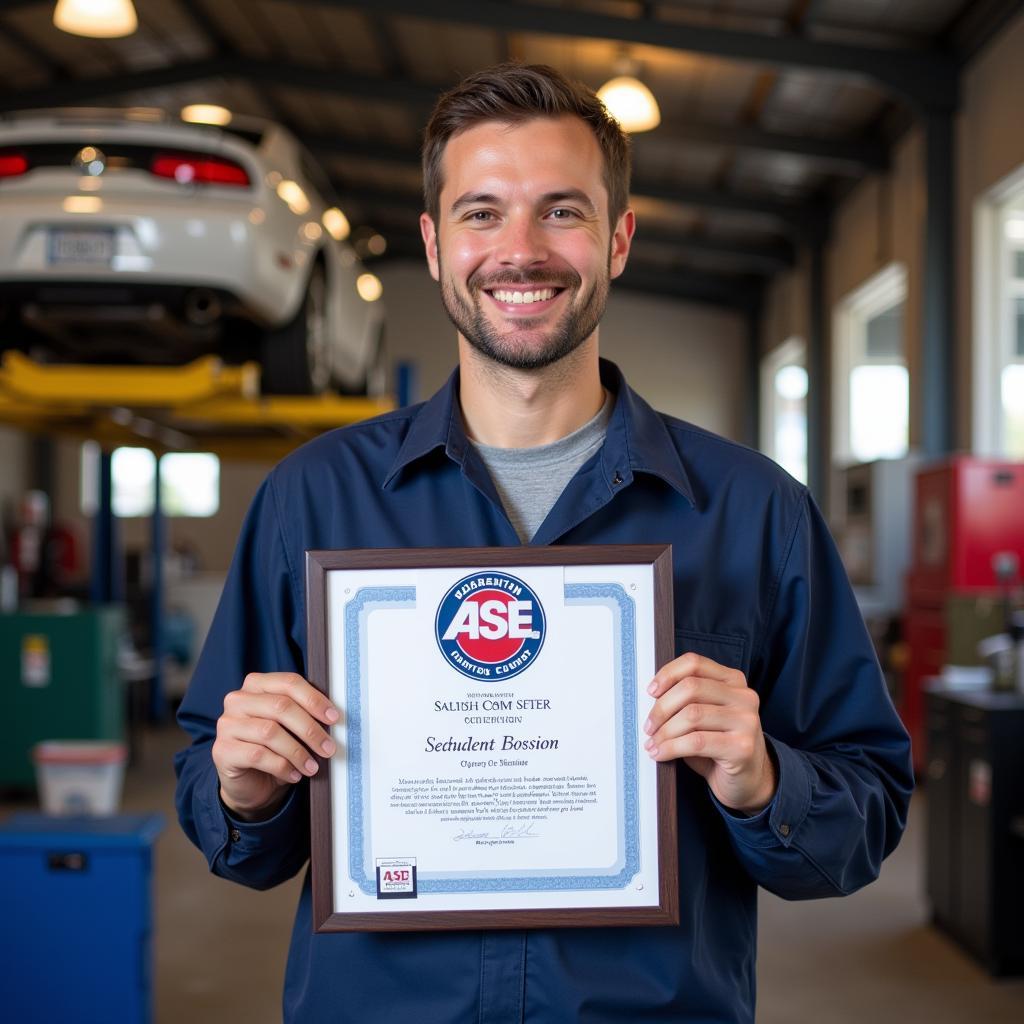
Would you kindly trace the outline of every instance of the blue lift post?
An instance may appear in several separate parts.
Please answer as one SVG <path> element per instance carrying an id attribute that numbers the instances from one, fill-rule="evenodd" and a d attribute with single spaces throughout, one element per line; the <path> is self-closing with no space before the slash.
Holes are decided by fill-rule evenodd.
<path id="1" fill-rule="evenodd" d="M 151 520 L 151 575 L 150 640 L 154 665 L 150 695 L 150 719 L 154 722 L 162 722 L 166 713 L 166 702 L 163 683 L 164 641 L 164 557 L 166 545 L 166 521 L 162 505 L 161 466 L 161 455 L 156 452 L 154 482 L 154 502 Z"/>
<path id="2" fill-rule="evenodd" d="M 398 407 L 404 407 L 410 405 L 415 401 L 416 390 L 416 380 L 415 365 L 410 362 L 402 362 L 397 364 L 395 368 L 396 380 L 396 396 Z"/>
<path id="3" fill-rule="evenodd" d="M 99 463 L 99 503 L 93 523 L 92 562 L 90 584 L 90 598 L 93 604 L 103 604 L 124 600 L 124 586 L 123 575 L 120 571 L 116 522 L 112 506 L 112 452 L 102 450 Z"/>

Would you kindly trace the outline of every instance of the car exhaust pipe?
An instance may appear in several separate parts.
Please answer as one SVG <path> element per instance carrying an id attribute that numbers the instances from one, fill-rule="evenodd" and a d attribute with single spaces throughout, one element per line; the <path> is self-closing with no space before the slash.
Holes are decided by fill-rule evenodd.
<path id="1" fill-rule="evenodd" d="M 184 304 L 184 314 L 189 324 L 196 327 L 205 327 L 211 325 L 220 318 L 222 311 L 222 305 L 216 294 L 208 289 L 192 289 L 186 293 Z"/>

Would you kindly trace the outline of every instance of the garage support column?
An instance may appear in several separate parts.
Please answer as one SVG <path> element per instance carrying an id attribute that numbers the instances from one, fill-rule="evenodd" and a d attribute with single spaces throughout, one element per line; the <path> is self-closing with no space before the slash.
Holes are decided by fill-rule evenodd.
<path id="1" fill-rule="evenodd" d="M 824 233 L 809 238 L 809 312 L 806 356 L 808 383 L 806 402 L 808 487 L 815 500 L 824 508 L 827 502 L 828 480 L 828 459 L 825 417 L 827 381 L 825 369 L 826 323 L 825 238 Z"/>
<path id="2" fill-rule="evenodd" d="M 164 718 L 166 710 L 163 682 L 164 642 L 164 560 L 166 544 L 166 522 L 162 506 L 161 467 L 161 456 L 157 452 L 154 479 L 154 502 L 151 520 L 151 577 L 150 638 L 153 662 L 153 670 L 149 712 L 151 721 L 158 722 Z"/>
<path id="3" fill-rule="evenodd" d="M 93 522 L 92 547 L 92 565 L 90 583 L 90 599 L 93 604 L 103 604 L 124 600 L 123 576 L 120 570 L 119 547 L 117 540 L 116 522 L 112 507 L 112 453 L 105 450 L 100 453 L 99 466 L 99 501 Z"/>
<path id="4" fill-rule="evenodd" d="M 760 438 L 760 408 L 761 402 L 760 383 L 762 305 L 760 295 L 744 311 L 747 333 L 748 374 L 745 431 L 745 442 L 753 448 L 762 448 L 767 439 Z"/>
<path id="5" fill-rule="evenodd" d="M 921 410 L 917 421 L 920 425 L 919 447 L 928 458 L 942 457 L 953 450 L 956 418 L 955 351 L 954 213 L 955 209 L 954 150 L 954 110 L 933 108 L 925 111 L 927 203 L 923 287 L 923 331 L 920 361 L 922 384 L 919 390 Z"/>

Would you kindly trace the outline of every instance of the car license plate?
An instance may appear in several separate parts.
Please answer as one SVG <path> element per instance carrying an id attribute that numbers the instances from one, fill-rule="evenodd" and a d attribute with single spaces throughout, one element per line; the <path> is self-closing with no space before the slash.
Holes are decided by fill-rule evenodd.
<path id="1" fill-rule="evenodd" d="M 48 240 L 48 264 L 53 265 L 75 264 L 110 265 L 114 254 L 115 233 L 113 229 L 50 229 Z"/>

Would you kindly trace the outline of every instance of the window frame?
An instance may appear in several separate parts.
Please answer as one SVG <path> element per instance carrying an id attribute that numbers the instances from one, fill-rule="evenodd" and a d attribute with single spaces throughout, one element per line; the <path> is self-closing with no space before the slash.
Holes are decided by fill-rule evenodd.
<path id="1" fill-rule="evenodd" d="M 760 403 L 759 450 L 778 463 L 778 453 L 775 445 L 778 413 L 775 380 L 776 374 L 785 366 L 795 364 L 807 369 L 807 342 L 801 337 L 794 335 L 763 355 L 760 366 Z M 807 407 L 805 398 L 804 433 L 807 440 Z"/>
<path id="2" fill-rule="evenodd" d="M 972 378 L 971 395 L 972 417 L 972 452 L 981 457 L 1002 458 L 1008 454 L 1001 392 L 1002 372 L 1008 364 L 1024 361 L 1012 351 L 1015 327 L 1010 297 L 1024 297 L 1024 281 L 1015 279 L 1012 256 L 1013 248 L 1005 244 L 1005 223 L 1011 214 L 1024 216 L 1024 163 L 977 200 L 974 205 L 972 313 Z"/>
<path id="3" fill-rule="evenodd" d="M 845 467 L 862 461 L 852 448 L 850 396 L 851 375 L 855 368 L 864 365 L 899 365 L 908 370 L 908 404 L 910 383 L 906 341 L 904 336 L 903 357 L 866 357 L 866 323 L 900 302 L 906 304 L 908 297 L 908 275 L 905 263 L 895 261 L 886 266 L 844 297 L 836 306 L 833 314 L 832 427 L 832 447 L 831 462 L 834 467 Z M 909 451 L 909 422 L 907 447 L 903 454 L 894 458 L 904 457 Z"/>

